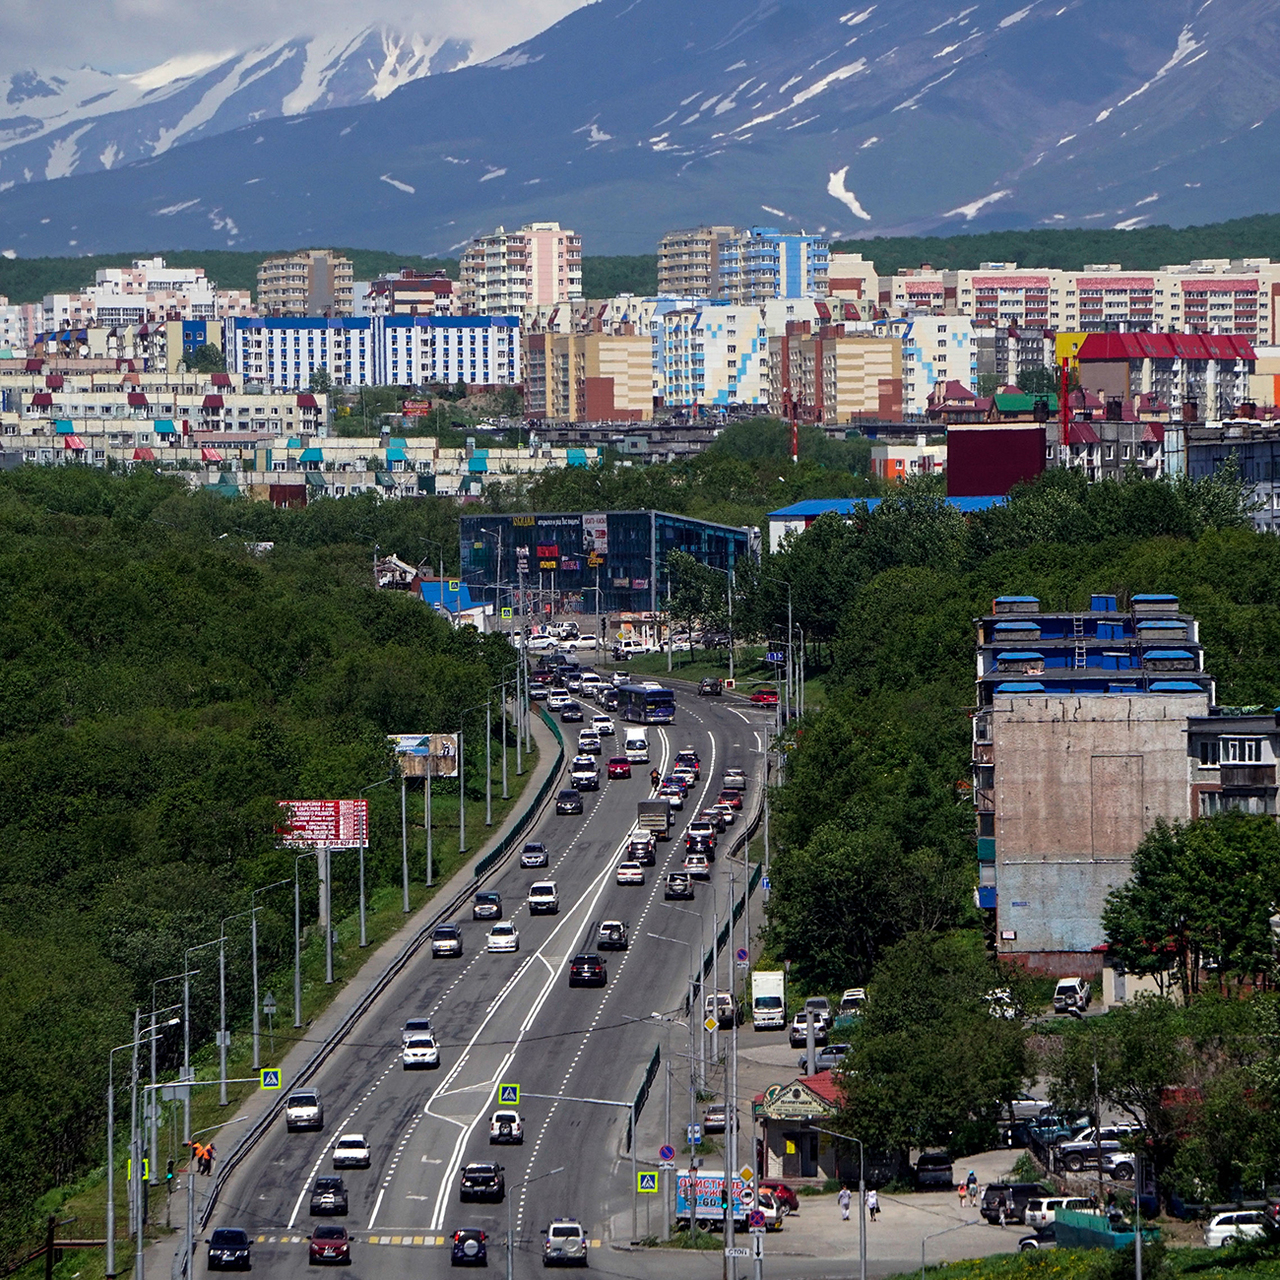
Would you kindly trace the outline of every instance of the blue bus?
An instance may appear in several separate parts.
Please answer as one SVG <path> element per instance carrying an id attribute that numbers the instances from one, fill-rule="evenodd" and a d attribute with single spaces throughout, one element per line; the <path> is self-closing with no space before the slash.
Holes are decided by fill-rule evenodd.
<path id="1" fill-rule="evenodd" d="M 619 710 L 626 721 L 634 723 L 670 723 L 674 720 L 675 702 L 673 691 L 652 683 L 624 685 L 618 690 Z"/>

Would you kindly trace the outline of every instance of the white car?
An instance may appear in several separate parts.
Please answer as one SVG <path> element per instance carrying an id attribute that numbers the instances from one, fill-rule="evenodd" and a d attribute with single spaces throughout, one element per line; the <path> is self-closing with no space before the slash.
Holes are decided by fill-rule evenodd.
<path id="1" fill-rule="evenodd" d="M 1257 1211 L 1235 1211 L 1216 1214 L 1204 1228 L 1204 1243 L 1207 1248 L 1225 1247 L 1237 1239 L 1258 1239 L 1265 1236 L 1267 1230 L 1264 1215 Z"/>
<path id="2" fill-rule="evenodd" d="M 490 1124 L 489 1137 L 490 1144 L 523 1144 L 523 1123 L 519 1113 L 509 1110 L 498 1110 L 493 1113 Z"/>
<path id="3" fill-rule="evenodd" d="M 356 1133 L 349 1133 L 338 1138 L 334 1147 L 332 1161 L 334 1168 L 369 1168 L 371 1163 L 371 1153 L 364 1135 Z"/>
<path id="4" fill-rule="evenodd" d="M 514 952 L 519 951 L 519 935 L 514 925 L 509 922 L 498 922 L 488 932 L 486 948 L 491 953 Z"/>
<path id="5" fill-rule="evenodd" d="M 532 868 L 544 867 L 549 865 L 549 855 L 544 843 L 539 841 L 532 841 L 525 844 L 520 857 L 520 866 L 527 869 Z"/>
<path id="6" fill-rule="evenodd" d="M 542 913 L 557 914 L 559 910 L 558 890 L 555 882 L 544 881 L 535 883 L 529 887 L 527 899 L 530 915 Z"/>
<path id="7" fill-rule="evenodd" d="M 691 852 L 686 855 L 683 865 L 684 873 L 692 879 L 710 880 L 711 874 L 709 863 L 705 854 Z"/>
<path id="8" fill-rule="evenodd" d="M 1038 1229 L 1056 1221 L 1056 1210 L 1061 1209 L 1087 1211 L 1092 1207 L 1092 1202 L 1086 1198 L 1051 1197 L 1053 1198 L 1033 1198 L 1028 1200 L 1024 1214 L 1025 1224 L 1029 1227 Z"/>
<path id="9" fill-rule="evenodd" d="M 612 717 L 606 714 L 597 714 L 592 717 L 591 728 L 600 736 L 612 736 L 616 734 L 616 729 Z"/>
<path id="10" fill-rule="evenodd" d="M 402 1065 L 405 1070 L 424 1067 L 438 1067 L 440 1063 L 439 1050 L 433 1036 L 429 1034 L 417 1034 L 405 1042 L 402 1052 Z"/>
<path id="11" fill-rule="evenodd" d="M 402 1032 L 402 1046 L 407 1046 L 415 1036 L 432 1034 L 433 1030 L 431 1018 L 424 1016 L 407 1019 Z"/>
<path id="12" fill-rule="evenodd" d="M 578 752 L 595 755 L 602 753 L 602 745 L 599 734 L 592 729 L 580 731 L 578 742 Z"/>
<path id="13" fill-rule="evenodd" d="M 692 766 L 683 764 L 678 764 L 673 768 L 671 776 L 685 780 L 689 788 L 695 787 L 698 781 L 697 773 Z"/>
<path id="14" fill-rule="evenodd" d="M 616 884 L 621 885 L 645 885 L 645 872 L 643 867 L 639 862 L 625 861 L 619 864 L 616 870 Z"/>
<path id="15" fill-rule="evenodd" d="M 547 706 L 549 710 L 556 711 L 561 710 L 572 700 L 568 689 L 561 687 L 556 687 L 549 691 L 547 699 Z"/>
<path id="16" fill-rule="evenodd" d="M 726 802 L 718 802 L 710 807 L 711 811 L 722 815 L 726 826 L 730 826 L 734 824 L 736 817 L 735 812 L 732 806 Z"/>

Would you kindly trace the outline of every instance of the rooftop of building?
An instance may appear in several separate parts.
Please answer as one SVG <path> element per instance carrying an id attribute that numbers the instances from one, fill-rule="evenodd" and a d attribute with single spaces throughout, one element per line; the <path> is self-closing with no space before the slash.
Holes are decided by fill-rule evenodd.
<path id="1" fill-rule="evenodd" d="M 847 515 L 855 514 L 860 507 L 872 511 L 882 502 L 880 498 L 861 499 L 815 499 L 801 501 L 769 513 L 768 518 L 772 520 L 786 520 L 832 513 Z M 950 497 L 945 499 L 949 505 L 962 512 L 979 511 L 1006 504 L 1008 500 L 1006 495 L 990 495 L 992 496 Z"/>

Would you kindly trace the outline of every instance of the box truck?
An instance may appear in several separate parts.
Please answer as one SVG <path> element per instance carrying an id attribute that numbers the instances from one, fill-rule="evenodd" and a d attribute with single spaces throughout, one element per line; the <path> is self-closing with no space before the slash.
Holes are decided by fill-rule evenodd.
<path id="1" fill-rule="evenodd" d="M 755 1030 L 783 1030 L 786 1025 L 784 984 L 785 976 L 782 971 L 757 971 L 752 973 L 752 1021 Z"/>

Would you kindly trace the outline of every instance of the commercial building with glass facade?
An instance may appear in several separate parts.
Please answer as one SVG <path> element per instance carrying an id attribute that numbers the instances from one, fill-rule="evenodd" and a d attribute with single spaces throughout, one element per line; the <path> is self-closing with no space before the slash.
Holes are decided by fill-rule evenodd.
<path id="1" fill-rule="evenodd" d="M 593 613 L 654 612 L 668 593 L 667 559 L 672 551 L 684 551 L 703 564 L 728 572 L 743 558 L 759 558 L 760 536 L 755 528 L 727 526 L 654 510 L 592 513 L 540 513 L 465 516 L 460 519 L 460 560 L 462 577 L 476 597 L 511 605 L 523 586 L 526 610 Z"/>

